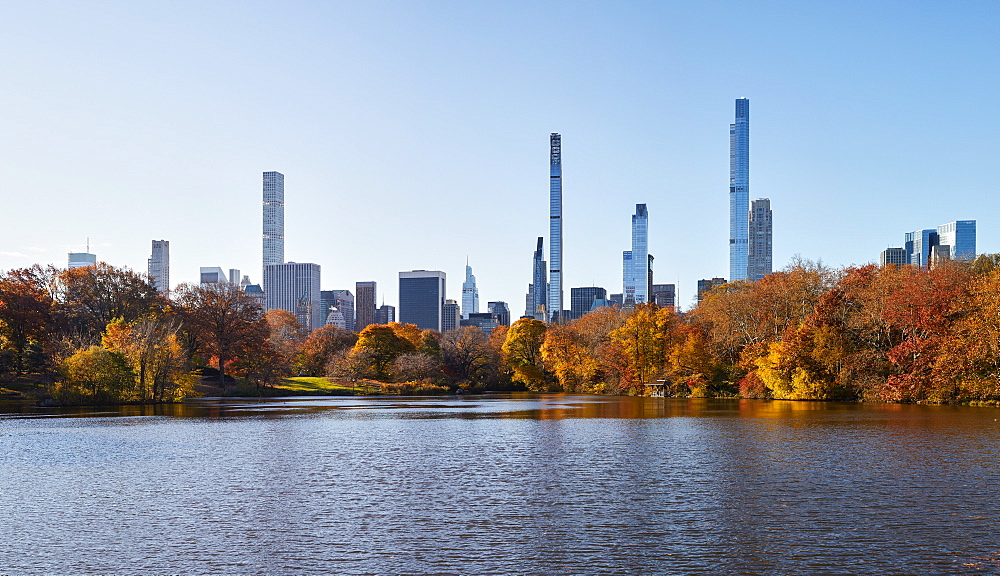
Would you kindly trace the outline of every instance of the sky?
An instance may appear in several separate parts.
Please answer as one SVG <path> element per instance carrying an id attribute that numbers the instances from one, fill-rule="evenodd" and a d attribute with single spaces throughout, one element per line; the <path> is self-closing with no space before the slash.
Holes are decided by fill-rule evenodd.
<path id="1" fill-rule="evenodd" d="M 729 133 L 736 97 L 750 98 L 750 198 L 770 197 L 774 216 L 774 263 L 777 270 L 797 256 L 838 267 L 877 261 L 882 249 L 902 244 L 903 233 L 965 218 L 978 220 L 978 252 L 1000 252 L 997 133 L 1000 122 L 1000 2 L 825 2 L 419 2 L 38 2 L 6 4 L 0 22 L 0 165 L 0 271 L 47 262 L 65 267 L 68 252 L 87 248 L 105 262 L 145 272 L 152 239 L 170 240 L 171 284 L 197 281 L 200 265 L 242 269 L 255 283 L 261 280 L 261 173 L 275 169 L 285 175 L 285 259 L 322 265 L 322 289 L 352 289 L 357 281 L 376 280 L 379 301 L 396 306 L 399 270 L 445 270 L 449 297 L 460 301 L 467 258 L 477 277 L 481 303 L 502 299 L 521 315 L 537 236 L 544 236 L 548 255 L 548 134 L 562 133 L 566 308 L 571 287 L 596 285 L 621 292 L 623 251 L 631 248 L 631 217 L 637 203 L 647 203 L 655 282 L 677 282 L 682 306 L 691 306 L 697 279 L 728 275 Z"/>

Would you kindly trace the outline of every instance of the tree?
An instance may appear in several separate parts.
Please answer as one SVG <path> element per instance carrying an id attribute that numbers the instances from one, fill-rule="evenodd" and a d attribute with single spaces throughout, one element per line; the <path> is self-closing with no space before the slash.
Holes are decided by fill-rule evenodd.
<path id="1" fill-rule="evenodd" d="M 300 367 L 306 375 L 317 376 L 325 375 L 328 367 L 336 355 L 341 352 L 352 348 L 358 339 L 357 334 L 334 325 L 326 325 L 312 332 L 306 339 L 302 346 Z"/>
<path id="2" fill-rule="evenodd" d="M 194 346 L 192 352 L 201 351 L 216 357 L 219 371 L 219 385 L 224 387 L 227 362 L 240 355 L 251 355 L 265 350 L 270 331 L 257 300 L 236 286 L 226 283 L 214 283 L 201 286 L 186 284 L 179 287 L 175 292 L 189 346 Z"/>
<path id="3" fill-rule="evenodd" d="M 84 402 L 93 403 L 130 401 L 135 399 L 135 376 L 123 354 L 97 346 L 93 346 L 88 349 L 79 351 L 62 363 L 62 379 L 54 386 L 54 394 L 58 399 L 69 402 Z"/>
<path id="4" fill-rule="evenodd" d="M 46 337 L 50 329 L 52 300 L 44 283 L 44 275 L 40 266 L 36 265 L 30 268 L 13 270 L 0 277 L 0 334 L 9 341 L 13 349 L 13 366 L 15 374 L 20 375 L 24 368 L 25 352 L 31 342 L 41 343 Z"/>
<path id="5" fill-rule="evenodd" d="M 654 304 L 639 304 L 633 313 L 626 317 L 624 324 L 609 334 L 611 341 L 621 345 L 630 361 L 635 380 L 622 383 L 623 388 L 628 387 L 637 391 L 663 369 L 667 358 L 667 351 L 671 342 L 672 331 L 676 323 L 676 315 L 672 310 L 658 307 Z"/>
<path id="6" fill-rule="evenodd" d="M 352 352 L 357 359 L 363 357 L 369 361 L 372 372 L 376 378 L 385 381 L 390 377 L 390 369 L 396 358 L 403 354 L 416 352 L 416 347 L 412 340 L 399 336 L 391 323 L 390 325 L 369 325 L 360 333 Z M 415 339 L 420 342 L 420 333 L 418 328 Z M 393 322 L 398 327 L 404 326 Z"/>
<path id="7" fill-rule="evenodd" d="M 542 361 L 541 347 L 544 341 L 546 329 L 546 325 L 540 321 L 528 318 L 522 318 L 512 324 L 507 333 L 502 349 L 506 363 L 513 370 L 513 379 L 524 384 L 531 390 L 542 390 L 547 387 L 548 379 Z"/>
<path id="8" fill-rule="evenodd" d="M 122 354 L 136 378 L 138 400 L 159 402 L 175 400 L 186 392 L 184 357 L 177 336 L 182 324 L 177 317 L 163 315 L 150 315 L 130 323 L 118 318 L 109 324 L 101 341 L 106 349 Z"/>
<path id="9" fill-rule="evenodd" d="M 280 309 L 266 310 L 264 316 L 269 329 L 268 341 L 273 348 L 285 357 L 287 363 L 293 363 L 297 358 L 307 337 L 306 331 L 302 327 L 293 313 Z"/>
<path id="10" fill-rule="evenodd" d="M 81 334 L 89 334 L 96 339 L 113 319 L 120 318 L 127 322 L 132 322 L 162 307 L 164 302 L 146 278 L 128 269 L 114 267 L 102 262 L 89 266 L 69 269 L 58 272 L 55 277 L 54 286 L 57 311 L 68 328 Z"/>
<path id="11" fill-rule="evenodd" d="M 445 367 L 449 374 L 458 382 L 469 382 L 475 385 L 486 385 L 496 380 L 496 376 L 499 366 L 497 350 L 492 347 L 489 340 L 478 326 L 464 326 L 449 331 L 442 335 L 440 342 L 440 347 Z"/>

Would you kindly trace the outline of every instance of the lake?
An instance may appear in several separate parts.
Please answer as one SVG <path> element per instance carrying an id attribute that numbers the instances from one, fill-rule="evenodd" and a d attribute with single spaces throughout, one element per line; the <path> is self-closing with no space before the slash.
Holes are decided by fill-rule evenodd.
<path id="1" fill-rule="evenodd" d="M 1000 410 L 996 408 L 733 400 L 696 400 L 557 395 L 508 395 L 441 398 L 366 398 L 202 399 L 174 406 L 46 409 L 0 405 L 0 574 L 949 574 L 1000 574 Z"/>

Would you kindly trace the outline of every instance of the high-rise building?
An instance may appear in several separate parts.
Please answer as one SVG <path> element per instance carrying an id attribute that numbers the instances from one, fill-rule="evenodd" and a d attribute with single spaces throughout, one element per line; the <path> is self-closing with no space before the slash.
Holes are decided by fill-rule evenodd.
<path id="1" fill-rule="evenodd" d="M 950 258 L 957 260 L 973 260 L 976 256 L 976 220 L 961 220 L 944 224 L 937 227 L 939 243 L 950 248 Z"/>
<path id="2" fill-rule="evenodd" d="M 329 290 L 325 291 L 321 291 L 321 306 L 324 311 L 329 312 L 331 308 L 335 308 L 343 314 L 344 320 L 344 327 L 349 330 L 353 331 L 355 323 L 354 318 L 354 312 L 355 304 L 354 295 L 348 290 Z"/>
<path id="3" fill-rule="evenodd" d="M 661 307 L 676 308 L 676 288 L 675 284 L 654 284 L 652 290 L 652 302 Z"/>
<path id="4" fill-rule="evenodd" d="M 335 307 L 328 308 L 328 313 L 325 321 L 325 325 L 333 325 L 341 328 L 346 329 L 345 317 L 342 311 L 341 311 Z"/>
<path id="5" fill-rule="evenodd" d="M 752 201 L 749 216 L 748 241 L 748 255 L 747 280 L 756 281 L 761 279 L 772 272 L 772 212 L 769 199 L 763 198 Z"/>
<path id="6" fill-rule="evenodd" d="M 533 255 L 532 281 L 529 285 L 526 300 L 526 308 L 524 316 L 534 318 L 541 321 L 547 321 L 546 307 L 548 288 L 546 262 L 543 255 L 543 237 L 538 237 L 536 249 Z"/>
<path id="7" fill-rule="evenodd" d="M 156 288 L 158 293 L 165 296 L 169 294 L 170 287 L 169 270 L 169 241 L 163 240 L 152 240 L 152 246 L 151 255 L 148 261 L 147 273 L 151 285 Z"/>
<path id="8" fill-rule="evenodd" d="M 200 285 L 228 283 L 228 277 L 225 271 L 220 267 L 200 267 Z"/>
<path id="9" fill-rule="evenodd" d="M 749 99 L 740 97 L 736 102 L 735 123 L 730 125 L 730 273 L 731 281 L 747 279 L 748 255 L 749 189 Z"/>
<path id="10" fill-rule="evenodd" d="M 275 171 L 263 172 L 263 266 L 284 263 L 284 175 Z M 268 288 L 265 279 L 265 292 Z"/>
<path id="11" fill-rule="evenodd" d="M 486 312 L 482 313 L 474 313 L 469 315 L 470 317 L 461 321 L 461 326 L 475 326 L 481 329 L 486 336 L 489 336 L 498 326 L 503 325 L 498 316 L 491 312 Z"/>
<path id="12" fill-rule="evenodd" d="M 614 293 L 609 295 L 608 299 L 610 306 L 615 307 L 615 306 L 620 309 L 624 307 L 624 295 L 620 293 L 614 294 Z"/>
<path id="13" fill-rule="evenodd" d="M 376 324 L 388 324 L 396 321 L 395 314 L 395 307 L 390 305 L 382 305 L 376 310 L 375 314 Z"/>
<path id="14" fill-rule="evenodd" d="M 313 263 L 302 263 L 288 262 L 279 264 L 271 264 L 264 267 L 264 275 L 267 309 L 279 309 L 294 313 L 302 328 L 308 331 L 315 330 L 323 326 L 330 310 L 323 310 L 320 286 L 320 265 Z"/>
<path id="15" fill-rule="evenodd" d="M 399 272 L 399 322 L 406 324 L 414 324 L 422 329 L 431 329 L 441 332 L 443 327 L 443 313 L 446 291 L 446 274 L 441 271 L 415 270 Z"/>
<path id="16" fill-rule="evenodd" d="M 375 313 L 376 311 L 376 291 L 377 285 L 375 281 L 356 282 L 355 299 L 355 314 L 356 320 L 355 325 L 355 329 L 358 333 L 363 330 L 368 326 L 376 323 Z"/>
<path id="17" fill-rule="evenodd" d="M 242 277 L 240 269 L 229 269 L 228 273 L 228 277 L 229 283 L 234 285 L 239 286 L 241 282 L 241 277 Z"/>
<path id="18" fill-rule="evenodd" d="M 698 280 L 697 285 L 697 301 L 701 302 L 707 292 L 726 283 L 726 279 L 717 277 L 715 278 Z"/>
<path id="19" fill-rule="evenodd" d="M 890 247 L 883 251 L 880 256 L 880 265 L 884 266 L 888 264 L 899 265 L 903 265 L 908 263 L 906 249 L 901 247 Z"/>
<path id="20" fill-rule="evenodd" d="M 500 301 L 494 301 L 492 302 L 488 302 L 488 311 L 496 316 L 499 325 L 510 326 L 510 311 L 506 302 Z"/>
<path id="21" fill-rule="evenodd" d="M 550 249 L 547 309 L 551 321 L 560 323 L 563 307 L 563 268 L 562 183 L 561 158 L 561 135 L 553 132 L 550 136 Z"/>
<path id="22" fill-rule="evenodd" d="M 476 285 L 476 279 L 472 272 L 471 266 L 467 262 L 466 271 L 466 277 L 462 287 L 462 297 L 461 310 L 463 317 L 467 319 L 469 314 L 479 312 L 479 298 L 478 289 Z"/>
<path id="23" fill-rule="evenodd" d="M 95 265 L 97 261 L 96 255 L 88 252 L 83 253 L 68 253 L 68 267 L 70 269 Z"/>
<path id="24" fill-rule="evenodd" d="M 462 320 L 460 307 L 458 302 L 453 299 L 446 299 L 443 309 L 442 328 L 442 332 L 444 332 L 458 328 Z"/>
<path id="25" fill-rule="evenodd" d="M 245 293 L 255 299 L 262 310 L 266 310 L 266 296 L 262 287 L 258 284 L 247 284 L 243 289 Z"/>
<path id="26" fill-rule="evenodd" d="M 607 300 L 607 294 L 606 289 L 599 287 L 578 287 L 570 289 L 571 297 L 571 314 L 574 319 L 579 318 L 591 311 L 596 300 Z"/>
<path id="27" fill-rule="evenodd" d="M 650 259 L 648 251 L 648 212 L 645 204 L 636 204 L 636 212 L 632 217 L 632 250 L 623 252 L 623 293 L 626 302 L 631 302 L 635 304 L 647 302 L 650 279 Z"/>

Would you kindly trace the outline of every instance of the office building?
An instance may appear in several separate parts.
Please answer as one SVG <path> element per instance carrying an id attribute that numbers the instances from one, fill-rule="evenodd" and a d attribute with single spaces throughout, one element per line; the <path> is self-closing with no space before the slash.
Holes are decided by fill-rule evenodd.
<path id="1" fill-rule="evenodd" d="M 328 313 L 325 321 L 325 325 L 331 325 L 336 326 L 339 328 L 346 329 L 345 317 L 342 311 L 341 311 L 335 307 L 328 308 Z"/>
<path id="2" fill-rule="evenodd" d="M 488 311 L 496 316 L 499 325 L 506 326 L 510 326 L 510 311 L 506 302 L 502 301 L 495 301 L 491 302 L 488 302 Z"/>
<path id="3" fill-rule="evenodd" d="M 749 188 L 749 99 L 740 97 L 736 102 L 735 123 L 730 125 L 730 271 L 731 281 L 747 279 L 748 259 Z"/>
<path id="4" fill-rule="evenodd" d="M 574 319 L 579 318 L 591 311 L 596 300 L 607 300 L 607 296 L 606 289 L 599 287 L 578 287 L 576 288 L 571 288 L 571 315 Z"/>
<path id="5" fill-rule="evenodd" d="M 156 289 L 159 294 L 165 296 L 169 294 L 170 287 L 169 266 L 169 241 L 163 240 L 152 240 L 152 246 L 151 255 L 147 263 L 147 272 L 150 284 Z"/>
<path id="6" fill-rule="evenodd" d="M 376 323 L 376 290 L 377 286 L 375 281 L 356 282 L 355 299 L 355 329 L 358 333 L 363 330 L 368 326 Z"/>
<path id="7" fill-rule="evenodd" d="M 463 319 L 460 326 L 475 326 L 481 329 L 486 336 L 489 336 L 498 326 L 502 325 L 497 315 L 489 312 L 483 313 L 474 313 L 470 314 L 468 319 Z"/>
<path id="8" fill-rule="evenodd" d="M 901 247 L 890 247 L 883 251 L 880 256 L 880 265 L 884 266 L 888 264 L 899 265 L 903 265 L 908 263 L 906 249 Z"/>
<path id="9" fill-rule="evenodd" d="M 463 318 L 467 318 L 470 313 L 479 313 L 479 296 L 476 284 L 476 279 L 472 272 L 472 268 L 467 263 L 466 270 L 466 277 L 462 287 L 462 297 L 461 310 Z"/>
<path id="10" fill-rule="evenodd" d="M 938 240 L 940 245 L 949 247 L 951 259 L 968 261 L 976 258 L 976 220 L 960 220 L 941 225 L 937 227 Z"/>
<path id="11" fill-rule="evenodd" d="M 200 267 L 200 285 L 204 286 L 210 284 L 228 283 L 229 279 L 227 273 L 220 267 Z"/>
<path id="12" fill-rule="evenodd" d="M 70 269 L 95 265 L 97 261 L 96 255 L 88 252 L 83 253 L 68 253 L 68 267 Z"/>
<path id="13" fill-rule="evenodd" d="M 763 198 L 751 201 L 748 228 L 748 254 L 747 279 L 754 281 L 761 279 L 772 272 L 772 212 L 769 199 Z"/>
<path id="14" fill-rule="evenodd" d="M 376 324 L 388 324 L 396 321 L 395 307 L 390 305 L 381 305 L 375 312 Z"/>
<path id="15" fill-rule="evenodd" d="M 443 310 L 442 328 L 442 332 L 453 330 L 459 327 L 462 320 L 460 306 L 454 299 L 446 299 Z"/>
<path id="16" fill-rule="evenodd" d="M 324 311 L 330 311 L 333 307 L 341 312 L 344 318 L 344 328 L 353 331 L 354 329 L 354 295 L 348 290 L 327 290 L 321 292 L 321 305 Z"/>
<path id="17" fill-rule="evenodd" d="M 563 309 L 563 284 L 564 272 L 563 268 L 562 201 L 561 135 L 553 132 L 550 136 L 550 249 L 547 309 L 551 321 L 558 323 Z"/>
<path id="18" fill-rule="evenodd" d="M 651 259 L 648 250 L 648 212 L 645 204 L 637 204 L 635 213 L 632 217 L 632 250 L 623 252 L 623 292 L 626 303 L 631 302 L 635 304 L 643 303 L 648 301 L 650 278 Z"/>
<path id="19" fill-rule="evenodd" d="M 624 297 L 622 293 L 618 293 L 616 294 L 609 294 L 608 300 L 611 306 L 616 307 L 620 309 L 624 308 Z"/>
<path id="20" fill-rule="evenodd" d="M 652 302 L 661 307 L 676 308 L 676 288 L 675 284 L 654 284 L 652 290 Z"/>
<path id="21" fill-rule="evenodd" d="M 443 313 L 446 291 L 446 274 L 441 271 L 415 270 L 399 272 L 399 322 L 406 324 L 414 324 L 422 329 L 431 329 L 441 332 L 443 325 Z"/>
<path id="22" fill-rule="evenodd" d="M 284 263 L 284 175 L 275 171 L 263 172 L 263 267 L 271 265 Z M 268 288 L 265 280 L 265 290 Z"/>
<path id="23" fill-rule="evenodd" d="M 726 283 L 726 279 L 717 277 L 715 278 L 698 280 L 697 285 L 697 301 L 701 302 L 707 292 Z"/>
<path id="24" fill-rule="evenodd" d="M 323 326 L 328 315 L 329 310 L 323 310 L 320 286 L 320 265 L 313 263 L 302 263 L 288 262 L 268 265 L 264 267 L 264 276 L 267 310 L 280 309 L 293 313 L 302 328 L 308 331 L 315 330 Z"/>
<path id="25" fill-rule="evenodd" d="M 532 281 L 529 285 L 524 316 L 534 318 L 541 321 L 548 321 L 546 312 L 548 287 L 546 263 L 543 256 L 543 237 L 538 237 L 535 251 L 533 255 Z"/>

